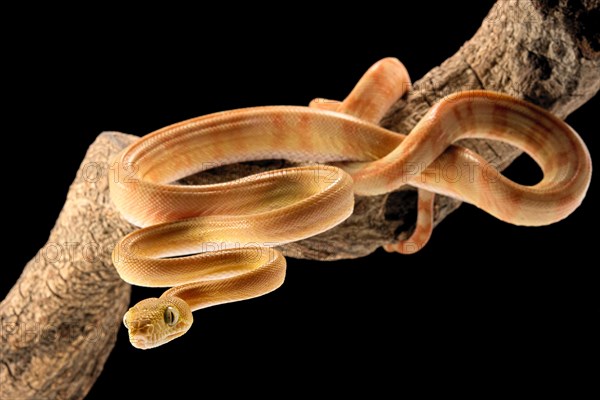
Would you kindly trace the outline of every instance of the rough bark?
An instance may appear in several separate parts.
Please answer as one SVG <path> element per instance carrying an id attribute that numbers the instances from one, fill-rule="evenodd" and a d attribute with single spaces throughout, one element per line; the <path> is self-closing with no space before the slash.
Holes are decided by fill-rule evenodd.
<path id="1" fill-rule="evenodd" d="M 109 201 L 107 186 L 110 157 L 137 137 L 118 133 L 103 133 L 91 146 L 70 189 L 67 200 L 47 243 L 27 265 L 22 275 L 0 306 L 0 399 L 74 399 L 83 398 L 99 374 L 114 343 L 118 327 L 129 300 L 129 286 L 120 281 L 111 264 L 110 254 L 115 242 L 133 228 L 121 219 Z M 407 133 L 436 101 L 458 90 L 485 89 L 506 92 L 537 104 L 564 118 L 596 94 L 600 86 L 600 39 L 595 22 L 600 16 L 600 0 L 501 0 L 493 8 L 477 33 L 452 57 L 417 81 L 409 95 L 394 106 L 383 121 L 383 125 L 397 132 Z M 403 190 L 379 197 L 357 197 L 354 215 L 338 227 L 318 236 L 285 246 L 284 252 L 291 257 L 325 260 L 365 256 L 383 244 L 410 233 L 414 223 L 416 198 L 413 190 Z M 190 178 L 189 182 L 214 182 L 291 164 L 284 161 L 276 161 L 221 168 Z M 502 171 L 520 152 L 507 145 L 482 141 L 464 141 L 464 145 L 476 151 Z M 436 224 L 457 207 L 459 202 L 439 196 L 436 205 Z"/>
<path id="2" fill-rule="evenodd" d="M 108 159 L 132 140 L 128 135 L 104 133 L 91 145 L 71 186 L 64 206 L 46 244 L 26 266 L 19 279 L 0 305 L 0 399 L 81 399 L 86 395 L 100 373 L 114 345 L 121 320 L 129 302 L 131 287 L 121 280 L 112 265 L 111 254 L 116 242 L 133 228 L 119 216 L 110 201 L 108 191 Z"/>

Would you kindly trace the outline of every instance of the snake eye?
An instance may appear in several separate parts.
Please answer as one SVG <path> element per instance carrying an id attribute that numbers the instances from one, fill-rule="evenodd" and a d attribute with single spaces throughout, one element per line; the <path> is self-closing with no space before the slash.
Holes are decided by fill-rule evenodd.
<path id="1" fill-rule="evenodd" d="M 164 314 L 164 319 L 165 323 L 169 326 L 173 326 L 177 323 L 179 318 L 179 314 L 177 310 L 173 307 L 170 306 L 165 309 Z"/>

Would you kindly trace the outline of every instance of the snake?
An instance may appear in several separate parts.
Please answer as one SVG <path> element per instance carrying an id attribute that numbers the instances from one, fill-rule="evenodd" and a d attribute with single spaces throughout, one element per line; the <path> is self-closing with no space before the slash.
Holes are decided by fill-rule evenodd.
<path id="1" fill-rule="evenodd" d="M 448 196 L 471 204 L 505 222 L 526 226 L 541 226 L 564 219 L 582 203 L 590 182 L 592 169 L 589 152 L 579 135 L 566 123 L 540 107 L 508 95 L 489 91 L 461 91 L 449 95 L 434 104 L 406 136 L 378 125 L 390 108 L 409 91 L 410 79 L 407 70 L 397 58 L 384 58 L 370 67 L 343 102 L 318 98 L 306 106 L 263 106 L 217 112 L 170 125 L 146 135 L 119 152 L 113 160 L 116 173 L 109 181 L 110 197 L 123 218 L 140 228 L 120 239 L 113 252 L 112 261 L 121 279 L 134 285 L 169 288 L 159 297 L 142 300 L 127 311 L 123 318 L 132 346 L 143 350 L 158 347 L 186 333 L 193 324 L 193 311 L 216 305 L 253 298 L 275 290 L 285 281 L 286 261 L 278 246 L 317 235 L 345 221 L 353 212 L 355 195 L 376 196 L 413 186 L 418 191 L 416 228 L 410 236 L 382 246 L 388 251 L 409 254 L 420 250 L 431 236 L 435 211 L 435 194 Z M 508 179 L 477 153 L 453 143 L 468 137 L 506 142 L 527 153 L 540 166 L 544 177 L 535 185 L 523 185 Z M 283 159 L 304 164 L 290 168 L 267 171 L 226 182 L 200 185 L 179 184 L 181 179 L 217 166 L 266 159 Z"/>

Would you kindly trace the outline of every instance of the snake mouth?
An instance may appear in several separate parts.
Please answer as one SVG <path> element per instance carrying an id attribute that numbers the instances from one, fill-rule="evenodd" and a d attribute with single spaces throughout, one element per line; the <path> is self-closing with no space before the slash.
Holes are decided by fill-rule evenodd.
<path id="1" fill-rule="evenodd" d="M 130 336 L 130 343 L 131 343 L 133 347 L 144 350 L 154 347 L 149 345 L 150 344 L 145 338 L 135 337 Z"/>
<path id="2" fill-rule="evenodd" d="M 166 343 L 183 335 L 185 331 L 181 332 L 176 332 L 169 334 L 165 335 L 164 337 L 157 340 L 151 340 L 144 336 L 139 334 L 129 334 L 129 340 L 133 347 L 144 350 L 154 348 L 162 345 Z"/>

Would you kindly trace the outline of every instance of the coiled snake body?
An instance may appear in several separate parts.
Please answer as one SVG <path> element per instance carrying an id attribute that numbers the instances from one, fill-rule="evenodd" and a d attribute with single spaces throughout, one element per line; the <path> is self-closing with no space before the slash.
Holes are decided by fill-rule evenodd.
<path id="1" fill-rule="evenodd" d="M 482 91 L 461 92 L 449 96 L 433 106 L 407 137 L 377 126 L 384 113 L 406 90 L 410 78 L 400 61 L 387 57 L 370 68 L 344 102 L 314 100 L 309 107 L 273 106 L 226 111 L 185 121 L 153 132 L 122 151 L 116 158 L 119 179 L 110 179 L 111 198 L 126 219 L 143 228 L 126 236 L 116 247 L 112 258 L 119 275 L 130 284 L 169 288 L 161 297 L 143 300 L 128 311 L 124 318 L 132 345 L 139 348 L 153 348 L 184 334 L 193 323 L 192 311 L 209 306 L 259 296 L 280 287 L 285 275 L 285 258 L 274 246 L 306 238 L 329 229 L 346 219 L 353 212 L 354 194 L 375 195 L 390 192 L 408 184 L 419 189 L 417 228 L 409 239 L 386 245 L 386 250 L 413 253 L 426 243 L 432 231 L 434 193 L 450 196 L 472 204 L 506 222 L 521 225 L 544 225 L 563 219 L 580 205 L 591 179 L 591 161 L 584 143 L 569 126 L 541 108 L 506 95 Z M 473 137 L 505 141 L 527 152 L 542 167 L 543 179 L 536 185 L 524 186 L 507 179 L 476 154 L 451 143 L 463 138 Z M 176 185 L 171 183 L 212 166 L 261 159 L 284 159 L 317 163 L 311 166 L 266 172 L 226 183 L 195 186 Z M 454 170 L 456 179 L 440 179 L 440 171 Z"/>

